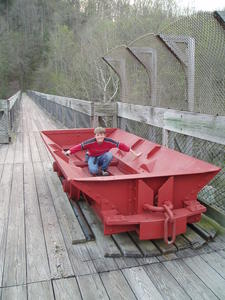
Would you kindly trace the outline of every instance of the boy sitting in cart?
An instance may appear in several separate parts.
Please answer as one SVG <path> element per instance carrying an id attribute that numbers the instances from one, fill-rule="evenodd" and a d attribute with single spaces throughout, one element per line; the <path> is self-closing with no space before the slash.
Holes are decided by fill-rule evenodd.
<path id="1" fill-rule="evenodd" d="M 116 147 L 123 151 L 127 152 L 131 152 L 135 157 L 140 157 L 141 153 L 138 154 L 131 149 L 130 147 L 125 144 L 106 137 L 105 128 L 101 127 L 94 128 L 94 137 L 74 146 L 64 153 L 67 155 L 73 154 L 79 151 L 86 150 L 86 154 L 85 159 L 88 163 L 89 172 L 93 175 L 101 176 L 107 176 L 110 174 L 107 170 L 110 163 L 112 159 L 112 154 L 109 150 Z"/>

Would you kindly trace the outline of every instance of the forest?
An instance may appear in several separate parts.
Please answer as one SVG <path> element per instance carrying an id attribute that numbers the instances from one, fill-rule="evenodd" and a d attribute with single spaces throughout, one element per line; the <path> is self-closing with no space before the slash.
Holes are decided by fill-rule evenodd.
<path id="1" fill-rule="evenodd" d="M 189 14 L 191 10 L 181 11 L 175 0 L 51 0 L 0 0 L 0 99 L 8 98 L 18 90 L 32 89 L 42 92 L 93 101 L 97 100 L 112 101 L 116 96 L 119 86 L 118 79 L 110 68 L 102 61 L 102 56 L 111 49 L 119 45 L 126 44 L 144 34 L 152 32 L 157 33 L 159 29 L 178 18 L 183 14 Z"/>

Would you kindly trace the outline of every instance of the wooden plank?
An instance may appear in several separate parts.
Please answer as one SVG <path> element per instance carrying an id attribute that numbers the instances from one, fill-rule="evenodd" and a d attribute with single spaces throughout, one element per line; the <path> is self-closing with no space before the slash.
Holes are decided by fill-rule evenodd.
<path id="1" fill-rule="evenodd" d="M 225 236 L 224 231 L 222 234 L 218 235 L 218 238 L 225 243 Z"/>
<path id="2" fill-rule="evenodd" d="M 1 144 L 0 147 L 0 164 L 2 164 L 6 161 L 5 160 L 7 153 L 9 145 L 7 144 Z"/>
<path id="3" fill-rule="evenodd" d="M 54 204 L 56 212 L 61 228 L 63 235 L 68 235 L 71 240 L 71 243 L 76 244 L 74 243 L 86 242 L 86 238 L 76 217 L 74 213 L 68 198 L 62 188 L 62 185 L 57 175 L 53 172 L 51 163 L 43 163 L 44 170 L 50 191 Z"/>
<path id="4" fill-rule="evenodd" d="M 216 222 L 205 215 L 203 215 L 200 222 L 196 224 L 209 234 L 211 239 L 214 239 L 217 233 L 220 229 L 219 224 L 216 223 Z"/>
<path id="5" fill-rule="evenodd" d="M 225 116 L 216 116 L 204 114 L 178 111 L 173 111 L 167 110 L 164 114 L 164 128 L 168 130 L 180 133 L 194 137 L 225 145 Z"/>
<path id="6" fill-rule="evenodd" d="M 177 253 L 166 253 L 168 254 L 164 254 L 162 255 L 157 257 L 160 262 L 168 261 L 173 260 L 178 258 L 176 254 Z"/>
<path id="7" fill-rule="evenodd" d="M 52 278 L 58 278 L 65 277 L 73 275 L 72 269 L 65 244 L 63 238 L 58 221 L 56 213 L 54 207 L 51 195 L 47 184 L 47 180 L 44 174 L 43 168 L 41 162 L 37 162 L 33 164 L 36 183 L 41 213 L 46 243 L 49 261 L 51 273 Z"/>
<path id="8" fill-rule="evenodd" d="M 90 115 L 90 116 L 94 114 L 93 113 L 92 102 L 84 100 L 76 99 L 72 98 L 64 97 L 53 95 L 41 93 L 35 91 L 31 91 L 34 95 L 45 98 L 45 101 L 51 101 L 59 104 L 60 105 L 68 107 L 79 112 L 81 112 Z"/>
<path id="9" fill-rule="evenodd" d="M 14 165 L 10 164 L 9 165 L 5 164 L 0 183 L 0 191 L 1 189 L 0 198 L 0 283 L 2 287 L 2 283 L 3 271 L 5 256 L 5 252 L 7 236 L 8 218 L 8 213 L 10 200 L 11 188 L 12 176 L 13 166 Z"/>
<path id="10" fill-rule="evenodd" d="M 9 110 L 11 110 L 16 102 L 21 98 L 21 91 L 19 91 L 16 93 L 8 99 L 9 103 Z"/>
<path id="11" fill-rule="evenodd" d="M 127 103 L 121 102 L 117 102 L 117 107 L 118 117 L 120 117 L 132 120 L 139 122 L 142 122 L 151 125 L 159 127 L 163 127 L 163 122 L 164 114 L 167 110 L 168 109 L 149 106 L 138 105 Z"/>
<path id="12" fill-rule="evenodd" d="M 52 164 L 54 160 L 54 159 L 50 153 L 47 149 L 47 148 L 44 143 L 40 135 L 40 132 L 38 132 L 34 134 L 35 136 L 36 141 L 39 153 L 41 160 L 42 161 L 46 162 L 50 162 L 51 164 L 52 166 Z"/>
<path id="13" fill-rule="evenodd" d="M 164 129 L 198 138 L 225 145 L 225 116 L 217 116 L 197 113 L 187 112 L 176 110 L 156 107 L 139 105 L 131 104 L 127 103 L 117 102 L 118 117 L 121 117 L 159 127 Z"/>
<path id="14" fill-rule="evenodd" d="M 177 251 L 177 249 L 174 244 L 171 244 L 169 245 L 164 242 L 164 240 L 154 240 L 153 242 L 156 246 L 161 252 L 163 254 L 168 254 L 173 253 Z"/>
<path id="15" fill-rule="evenodd" d="M 41 282 L 29 284 L 27 285 L 28 291 L 28 300 L 42 300 L 40 299 L 47 300 L 54 300 L 54 297 L 52 285 L 50 281 L 43 281 L 45 282 Z"/>
<path id="16" fill-rule="evenodd" d="M 33 162 L 39 162 L 41 161 L 38 150 L 36 143 L 34 134 L 32 132 L 30 133 L 29 134 L 30 147 L 32 159 Z"/>
<path id="17" fill-rule="evenodd" d="M 218 254 L 222 256 L 224 259 L 225 257 L 225 250 L 220 250 L 222 251 L 218 251 Z"/>
<path id="18" fill-rule="evenodd" d="M 17 109 L 16 114 L 17 114 L 16 119 L 13 125 L 13 130 L 17 133 L 22 133 L 23 129 L 23 121 L 21 107 L 20 105 Z"/>
<path id="19" fill-rule="evenodd" d="M 179 250 L 176 254 L 178 258 L 191 257 L 196 255 L 195 251 L 197 250 L 190 248 L 186 248 L 188 249 Z"/>
<path id="20" fill-rule="evenodd" d="M 132 300 L 136 299 L 135 295 L 134 294 L 123 275 L 121 271 L 113 271 L 109 272 L 101 273 L 100 276 L 102 280 L 108 295 L 110 299 L 127 299 Z"/>
<path id="21" fill-rule="evenodd" d="M 27 300 L 27 293 L 26 286 L 24 285 L 19 285 L 21 286 L 16 286 L 4 288 L 2 290 L 2 300 Z"/>
<path id="22" fill-rule="evenodd" d="M 82 212 L 82 211 L 76 201 L 70 199 L 70 203 L 73 210 L 74 214 L 76 217 L 81 227 L 87 241 L 90 241 L 95 239 L 94 235 Z M 75 240 L 73 240 L 72 243 L 75 244 L 78 242 Z"/>
<path id="23" fill-rule="evenodd" d="M 75 275 L 84 275 L 96 273 L 96 270 L 90 256 L 86 246 L 85 244 L 79 244 L 73 245 L 72 246 L 71 241 L 65 240 L 68 251 L 69 256 L 73 269 Z"/>
<path id="24" fill-rule="evenodd" d="M 145 257 L 141 258 L 138 258 L 137 260 L 140 266 L 145 265 L 153 264 L 154 263 L 159 262 L 158 258 L 156 257 Z"/>
<path id="25" fill-rule="evenodd" d="M 18 132 L 16 135 L 16 139 L 15 152 L 14 163 L 23 163 L 23 136 L 21 132 Z"/>
<path id="26" fill-rule="evenodd" d="M 191 228 L 199 235 L 208 242 L 209 241 L 212 239 L 210 235 L 210 234 L 197 224 L 189 224 L 190 228 Z M 215 233 L 216 235 L 216 232 Z"/>
<path id="27" fill-rule="evenodd" d="M 100 102 L 100 103 L 95 102 L 93 103 L 94 105 L 94 115 L 101 116 L 112 116 L 117 113 L 117 108 L 116 103 L 104 103 Z"/>
<path id="28" fill-rule="evenodd" d="M 22 106 L 20 107 L 22 107 L 23 115 L 23 129 L 24 135 L 25 133 L 28 137 L 28 134 L 31 129 L 28 125 L 29 121 L 29 119 L 27 111 L 28 107 L 27 109 L 27 100 L 25 96 L 23 96 Z"/>
<path id="29" fill-rule="evenodd" d="M 31 155 L 30 146 L 29 139 L 29 135 L 27 133 L 23 133 L 23 157 L 24 163 L 29 162 L 31 162 L 32 158 Z"/>
<path id="30" fill-rule="evenodd" d="M 225 280 L 199 256 L 194 257 L 190 258 L 185 258 L 184 261 L 199 278 L 208 286 L 219 299 L 225 299 Z"/>
<path id="31" fill-rule="evenodd" d="M 163 263 L 163 264 L 180 285 L 191 298 L 192 299 L 218 299 L 210 289 L 204 284 L 204 279 L 203 281 L 199 279 L 199 277 L 195 275 L 191 269 L 185 264 L 183 260 L 175 260 L 171 261 L 168 261 Z M 205 270 L 203 274 L 204 276 L 205 272 Z"/>
<path id="32" fill-rule="evenodd" d="M 109 299 L 109 298 L 104 287 L 100 278 L 98 274 L 93 274 L 95 275 L 78 276 L 77 278 L 79 286 L 81 291 L 82 297 L 83 300 L 95 299 L 102 300 Z"/>
<path id="33" fill-rule="evenodd" d="M 138 236 L 135 232 L 134 232 L 129 233 L 129 234 L 136 244 L 138 246 L 145 257 L 148 257 L 160 255 L 161 253 L 157 247 L 150 241 L 140 240 Z"/>
<path id="34" fill-rule="evenodd" d="M 13 170 L 13 177 L 11 190 L 10 205 L 8 221 L 8 229 L 6 249 L 6 254 L 4 267 L 3 282 L 3 286 L 26 284 L 26 268 L 25 245 L 25 235 L 24 212 L 24 201 L 23 178 L 23 164 L 15 164 Z"/>
<path id="35" fill-rule="evenodd" d="M 119 268 L 120 269 L 134 267 L 139 266 L 139 264 L 137 260 L 138 259 L 126 257 L 122 257 L 120 258 L 115 258 L 115 261 Z"/>
<path id="36" fill-rule="evenodd" d="M 34 133 L 34 134 L 36 142 L 40 157 L 42 162 L 50 162 L 50 159 L 49 154 L 47 148 L 44 143 L 41 137 L 40 132 L 38 132 Z"/>
<path id="37" fill-rule="evenodd" d="M 206 203 L 202 203 L 207 209 L 206 213 L 208 217 L 209 217 L 217 222 L 223 227 L 225 227 L 225 215 L 223 211 L 222 211 L 218 208 L 214 206 L 209 205 Z"/>
<path id="38" fill-rule="evenodd" d="M 96 239 L 96 245 L 95 242 L 89 242 L 87 245 L 91 255 L 92 259 L 95 259 L 105 257 L 120 257 L 121 255 L 120 251 L 119 250 L 115 244 L 111 236 L 104 236 L 102 225 L 93 212 L 91 208 L 87 206 L 87 205 L 83 200 L 80 204 L 80 205 L 85 216 L 91 228 L 95 235 Z"/>
<path id="39" fill-rule="evenodd" d="M 132 240 L 127 233 L 121 233 L 117 234 L 113 234 L 112 236 L 122 253 L 125 257 L 142 257 L 143 255 L 133 242 Z"/>
<path id="40" fill-rule="evenodd" d="M 185 234 L 183 234 L 186 239 L 190 242 L 193 249 L 197 249 L 201 247 L 205 244 L 206 244 L 206 241 L 194 231 L 189 227 L 188 226 Z"/>
<path id="41" fill-rule="evenodd" d="M 167 270 L 163 264 L 159 263 L 155 264 L 154 264 L 146 266 L 144 268 L 151 280 L 154 284 L 164 299 L 175 299 L 173 300 L 182 299 L 190 299 L 190 298 L 183 289 L 177 282 L 174 278 Z"/>
<path id="42" fill-rule="evenodd" d="M 221 256 L 220 254 L 222 251 L 218 252 L 209 253 L 201 255 L 201 258 L 215 270 L 218 274 L 225 279 L 225 257 Z"/>
<path id="43" fill-rule="evenodd" d="M 212 249 L 208 246 L 210 245 L 206 244 L 204 245 L 200 248 L 198 249 L 194 249 L 195 255 L 199 255 L 212 252 Z"/>
<path id="44" fill-rule="evenodd" d="M 65 278 L 67 279 L 63 279 L 53 280 L 53 286 L 55 298 L 55 300 L 69 300 L 73 299 L 74 300 L 78 300 L 82 299 L 80 293 L 77 282 L 75 278 Z"/>
<path id="45" fill-rule="evenodd" d="M 179 235 L 178 237 L 177 235 L 175 242 L 175 246 L 177 247 L 178 251 L 181 250 L 185 249 L 190 248 L 191 244 L 190 243 L 187 239 L 185 239 L 183 235 Z"/>
<path id="46" fill-rule="evenodd" d="M 122 270 L 123 273 L 128 282 L 132 289 L 135 295 L 138 299 L 155 299 L 153 300 L 159 299 L 163 299 L 161 295 L 144 270 L 143 267 L 136 267 L 134 268 L 126 269 Z"/>
<path id="47" fill-rule="evenodd" d="M 0 164 L 0 182 L 1 180 L 1 179 L 4 167 L 4 164 Z"/>
<path id="48" fill-rule="evenodd" d="M 114 259 L 112 258 L 106 257 L 108 258 L 101 258 L 93 260 L 94 265 L 97 272 L 98 273 L 110 271 L 117 270 L 118 268 L 117 264 L 116 264 Z"/>
<path id="49" fill-rule="evenodd" d="M 39 281 L 50 280 L 50 273 L 48 260 L 42 223 L 38 201 L 32 163 L 30 162 L 28 163 L 24 163 L 24 189 L 25 209 L 25 213 L 26 217 L 25 221 L 26 227 L 26 245 L 27 267 L 27 282 L 34 282 Z"/>
<path id="50" fill-rule="evenodd" d="M 4 162 L 5 164 L 9 163 L 13 163 L 14 161 L 15 151 L 15 147 L 16 143 L 15 142 L 15 138 L 13 138 L 12 141 L 13 142 L 8 145 L 8 150 L 5 158 L 5 162 Z"/>

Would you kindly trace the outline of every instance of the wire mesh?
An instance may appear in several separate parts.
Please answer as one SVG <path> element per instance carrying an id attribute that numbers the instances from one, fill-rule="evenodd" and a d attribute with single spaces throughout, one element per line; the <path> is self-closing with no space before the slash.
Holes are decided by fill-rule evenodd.
<path id="1" fill-rule="evenodd" d="M 120 99 L 122 102 L 138 104 L 149 104 L 150 100 L 149 81 L 147 72 L 143 66 L 136 60 L 128 49 L 124 46 L 121 46 L 114 49 L 108 53 L 106 57 L 104 57 L 105 61 L 110 65 L 117 74 L 119 76 L 121 85 L 120 90 L 121 92 Z"/>
<path id="2" fill-rule="evenodd" d="M 84 113 L 76 111 L 69 107 L 59 104 L 54 101 L 54 96 L 49 99 L 50 97 L 49 95 L 41 93 L 37 93 L 32 91 L 27 91 L 28 94 L 36 103 L 38 105 L 45 109 L 52 117 L 54 119 L 69 128 L 90 128 L 92 123 L 92 117 Z"/>
<path id="3" fill-rule="evenodd" d="M 9 136 L 9 123 L 8 112 L 8 108 L 1 108 L 0 106 L 0 143 L 3 143 L 8 142 Z"/>
<path id="4" fill-rule="evenodd" d="M 195 80 L 194 92 L 195 98 L 194 111 L 203 113 L 212 114 L 225 115 L 225 52 L 224 48 L 225 42 L 225 30 L 214 16 L 212 13 L 202 12 L 186 17 L 184 17 L 163 29 L 159 31 L 164 34 L 176 36 L 185 35 L 194 38 L 195 42 L 195 74 L 194 82 Z M 178 47 L 182 47 L 181 43 Z"/>
<path id="5" fill-rule="evenodd" d="M 198 195 L 198 199 L 225 212 L 225 149 L 224 145 L 219 144 L 196 138 L 191 137 L 177 133 L 173 132 L 169 132 L 169 147 L 180 152 L 190 155 L 197 158 L 208 162 L 221 167 L 221 170 L 208 185 L 203 188 Z"/>
<path id="6" fill-rule="evenodd" d="M 187 110 L 187 85 L 185 71 L 182 64 L 180 62 L 168 49 L 166 45 L 154 34 L 148 34 L 133 42 L 128 46 L 131 51 L 134 47 L 135 53 L 145 66 L 148 71 L 148 75 L 150 80 L 150 88 L 151 101 L 148 102 L 148 106 L 149 105 L 160 107 L 165 107 L 174 108 L 182 110 Z M 140 75 L 138 73 L 132 75 L 137 77 Z M 151 58 L 153 59 L 152 63 L 148 63 Z"/>
<path id="7" fill-rule="evenodd" d="M 149 125 L 144 123 L 124 118 L 118 117 L 118 127 L 126 131 L 142 137 L 151 141 L 158 144 L 162 144 L 162 129 L 158 127 Z"/>
<path id="8" fill-rule="evenodd" d="M 110 51 L 105 57 L 105 59 L 119 75 L 121 83 L 121 90 L 120 101 L 136 104 L 149 105 L 172 108 L 216 115 L 225 115 L 225 53 L 224 49 L 225 41 L 225 32 L 224 28 L 212 13 L 204 12 L 200 12 L 180 19 L 166 27 L 159 30 L 159 34 L 148 34 L 139 38 L 127 46 L 118 47 Z"/>

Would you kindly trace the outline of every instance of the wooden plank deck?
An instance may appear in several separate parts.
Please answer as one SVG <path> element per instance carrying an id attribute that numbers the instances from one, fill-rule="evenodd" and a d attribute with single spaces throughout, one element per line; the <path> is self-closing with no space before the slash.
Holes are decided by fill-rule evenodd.
<path id="1" fill-rule="evenodd" d="M 205 241 L 189 229 L 186 235 L 180 237 L 175 245 L 168 250 L 162 242 L 140 242 L 135 234 L 124 234 L 105 237 L 102 232 L 100 224 L 93 213 L 82 203 L 81 207 L 95 235 L 96 240 L 87 242 L 65 194 L 62 189 L 61 182 L 52 169 L 52 159 L 45 147 L 39 135 L 39 130 L 62 128 L 60 124 L 55 122 L 39 107 L 28 97 L 23 94 L 19 125 L 10 145 L 0 145 L 0 299 L 4 300 L 27 299 L 69 299 L 184 299 L 225 299 L 225 238 L 217 237 L 214 242 L 204 246 Z"/>

